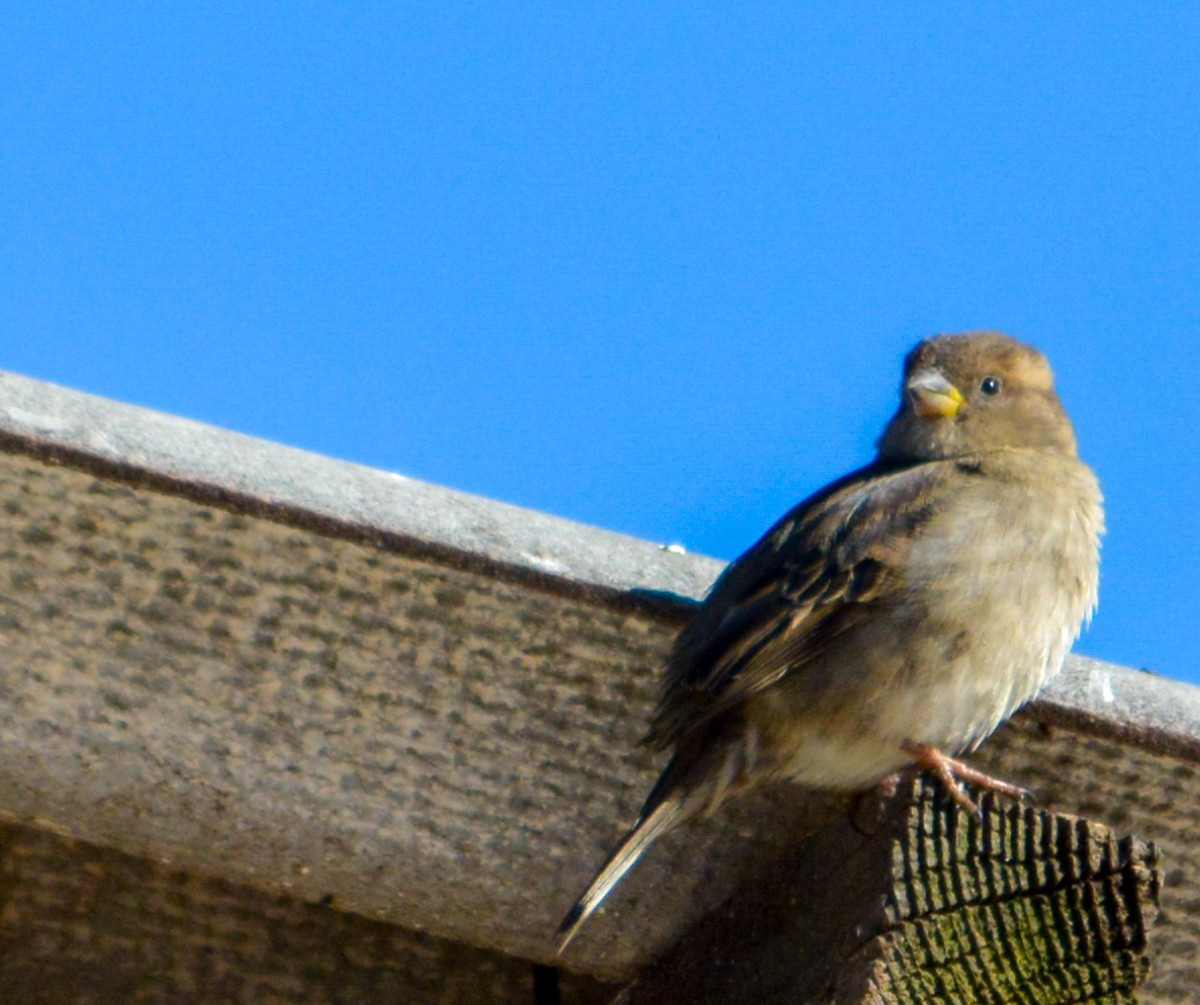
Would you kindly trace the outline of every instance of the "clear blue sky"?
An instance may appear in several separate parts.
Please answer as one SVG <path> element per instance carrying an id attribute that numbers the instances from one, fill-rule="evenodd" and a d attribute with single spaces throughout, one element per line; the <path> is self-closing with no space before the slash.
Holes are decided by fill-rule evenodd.
<path id="1" fill-rule="evenodd" d="M 478 4 L 444 0 L 426 4 L 12 4 L 0 18 L 0 367 L 722 557 L 733 557 L 798 498 L 866 459 L 894 403 L 901 355 L 922 334 L 999 326 L 1049 354 L 1084 453 L 1109 497 L 1100 612 L 1081 651 L 1200 682 L 1196 640 L 1200 555 L 1200 6 L 1100 4 Z"/>

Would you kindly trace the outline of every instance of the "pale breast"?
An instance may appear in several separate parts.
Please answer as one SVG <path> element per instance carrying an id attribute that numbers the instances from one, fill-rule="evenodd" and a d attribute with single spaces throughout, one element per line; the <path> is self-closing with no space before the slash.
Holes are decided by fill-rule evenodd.
<path id="1" fill-rule="evenodd" d="M 1036 467 L 1014 450 L 984 461 L 983 469 L 913 552 L 913 572 L 922 605 L 930 612 L 918 627 L 909 655 L 928 664 L 921 680 L 898 705 L 902 716 L 884 725 L 889 733 L 922 721 L 926 742 L 956 750 L 972 749 L 1056 674 L 1097 599 L 1099 538 L 1103 522 L 1099 488 L 1089 468 L 1071 458 L 1059 458 L 1050 466 L 1043 456 Z M 938 647 L 940 633 L 954 632 L 954 645 Z"/>
<path id="2" fill-rule="evenodd" d="M 781 773 L 807 784 L 846 788 L 865 787 L 907 762 L 898 745 L 909 738 L 954 753 L 974 748 L 1055 674 L 1097 599 L 1099 538 L 1104 526 L 1098 483 L 1088 468 L 1072 458 L 1041 459 L 1033 466 L 1021 451 L 999 451 L 983 460 L 918 536 L 905 560 L 906 589 L 887 607 L 874 612 L 870 622 L 830 647 L 820 666 L 799 674 L 777 698 L 788 702 L 793 718 L 802 705 L 807 725 L 796 724 L 790 741 L 793 754 Z"/>

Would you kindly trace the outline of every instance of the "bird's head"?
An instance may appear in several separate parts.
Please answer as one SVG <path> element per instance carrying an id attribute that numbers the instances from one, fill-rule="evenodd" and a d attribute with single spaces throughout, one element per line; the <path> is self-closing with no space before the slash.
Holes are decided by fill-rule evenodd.
<path id="1" fill-rule="evenodd" d="M 1054 389 L 1052 372 L 1044 356 L 1035 349 L 1000 333 L 983 331 L 932 337 L 921 342 L 906 356 L 899 408 L 878 441 L 879 460 L 905 462 L 950 458 L 1004 448 L 1025 448 L 1076 456 L 1074 433 Z"/>

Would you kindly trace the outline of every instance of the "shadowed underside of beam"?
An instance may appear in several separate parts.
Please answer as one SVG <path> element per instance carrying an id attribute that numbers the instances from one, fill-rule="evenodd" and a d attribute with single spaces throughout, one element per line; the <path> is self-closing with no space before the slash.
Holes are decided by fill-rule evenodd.
<path id="1" fill-rule="evenodd" d="M 528 961 L 449 942 L 338 910 L 337 902 L 311 904 L 167 867 L 28 828 L 0 827 L 0 898 L 3 920 L 0 983 L 4 1005 L 67 1003 L 185 1002 L 189 1005 L 227 1005 L 231 1002 L 275 1003 L 402 1002 L 406 1005 L 490 1005 L 533 1001 L 534 970 Z M 599 1005 L 610 1001 L 616 990 L 585 978 L 564 976 L 559 980 L 561 1005 Z"/>

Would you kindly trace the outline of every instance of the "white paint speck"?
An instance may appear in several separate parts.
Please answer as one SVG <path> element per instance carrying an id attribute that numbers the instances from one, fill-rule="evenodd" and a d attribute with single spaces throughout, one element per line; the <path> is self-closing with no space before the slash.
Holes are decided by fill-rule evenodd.
<path id="1" fill-rule="evenodd" d="M 1102 674 L 1101 687 L 1101 693 L 1103 701 L 1107 703 L 1114 703 L 1115 697 L 1112 686 L 1111 675 L 1106 672 Z"/>
<path id="2" fill-rule="evenodd" d="M 566 574 L 568 568 L 566 564 L 558 560 L 552 558 L 536 555 L 526 553 L 521 557 L 531 565 L 542 571 L 555 574 Z"/>
<path id="3" fill-rule="evenodd" d="M 103 430 L 95 429 L 88 429 L 85 435 L 86 446 L 99 453 L 113 455 L 119 453 L 118 449 L 111 439 Z"/>

